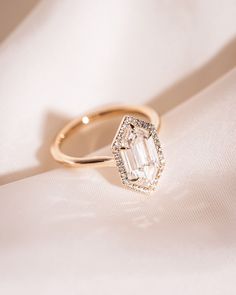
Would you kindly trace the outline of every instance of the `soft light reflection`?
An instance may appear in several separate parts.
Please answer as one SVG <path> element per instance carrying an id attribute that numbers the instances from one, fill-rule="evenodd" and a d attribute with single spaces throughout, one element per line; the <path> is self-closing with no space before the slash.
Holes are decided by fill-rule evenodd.
<path id="1" fill-rule="evenodd" d="M 84 116 L 82 119 L 83 124 L 88 124 L 90 120 L 89 119 L 87 116 Z"/>

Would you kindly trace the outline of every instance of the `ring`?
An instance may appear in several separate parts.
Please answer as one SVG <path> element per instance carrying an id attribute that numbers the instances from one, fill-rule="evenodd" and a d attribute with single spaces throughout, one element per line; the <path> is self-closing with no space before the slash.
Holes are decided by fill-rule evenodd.
<path id="1" fill-rule="evenodd" d="M 156 111 L 149 107 L 145 106 L 121 106 L 106 107 L 89 113 L 73 120 L 66 125 L 57 135 L 51 147 L 51 154 L 56 161 L 67 166 L 80 168 L 85 167 L 117 167 L 119 172 L 122 183 L 128 188 L 140 192 L 149 193 L 155 190 L 159 179 L 165 164 L 163 154 L 157 132 L 160 127 L 160 118 Z M 112 156 L 75 157 L 70 156 L 64 153 L 61 148 L 66 139 L 76 130 L 80 130 L 93 122 L 110 119 L 122 115 L 124 116 L 115 135 L 111 145 Z"/>

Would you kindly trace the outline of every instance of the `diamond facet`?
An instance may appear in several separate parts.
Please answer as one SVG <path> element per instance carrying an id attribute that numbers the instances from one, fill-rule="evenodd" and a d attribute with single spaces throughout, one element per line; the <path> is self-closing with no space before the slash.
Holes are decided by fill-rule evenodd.
<path id="1" fill-rule="evenodd" d="M 135 190 L 148 192 L 155 189 L 160 173 L 163 169 L 163 164 L 161 160 L 163 157 L 155 127 L 150 123 L 128 116 L 125 116 L 123 120 L 112 145 L 112 149 L 118 168 L 123 171 L 121 177 L 124 184 Z"/>

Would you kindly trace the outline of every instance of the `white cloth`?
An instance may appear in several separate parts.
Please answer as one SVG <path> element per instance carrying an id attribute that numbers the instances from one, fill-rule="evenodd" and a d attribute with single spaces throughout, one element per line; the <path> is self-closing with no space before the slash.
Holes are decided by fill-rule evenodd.
<path id="1" fill-rule="evenodd" d="M 0 186 L 0 294 L 202 294 L 235 294 L 236 252 L 235 230 L 236 226 L 236 157 L 234 152 L 236 144 L 236 73 L 235 66 L 236 44 L 234 40 L 236 7 L 234 1 L 178 1 L 174 3 L 166 1 L 82 1 L 68 0 L 40 1 L 29 15 L 5 41 L 0 44 L 0 87 L 1 107 L 0 111 L 1 157 L 0 161 L 1 183 L 6 185 Z M 144 103 L 154 106 L 162 115 L 162 127 L 160 136 L 167 164 L 160 182 L 159 190 L 149 198 L 121 188 L 115 169 L 91 170 L 72 170 L 58 167 L 50 157 L 49 146 L 56 132 L 69 119 L 97 106 L 116 102 Z"/>

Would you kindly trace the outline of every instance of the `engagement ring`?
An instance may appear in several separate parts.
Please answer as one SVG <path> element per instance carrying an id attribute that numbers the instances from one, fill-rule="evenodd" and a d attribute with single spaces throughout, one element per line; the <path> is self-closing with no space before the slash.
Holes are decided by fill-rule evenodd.
<path id="1" fill-rule="evenodd" d="M 70 122 L 59 132 L 54 141 L 51 148 L 52 155 L 55 160 L 65 165 L 78 168 L 87 167 L 117 167 L 121 180 L 125 187 L 141 192 L 148 193 L 155 190 L 157 186 L 158 180 L 164 168 L 164 158 L 157 132 L 160 126 L 160 118 L 156 111 L 149 107 L 145 106 L 126 106 L 121 106 L 107 107 L 84 115 Z M 61 148 L 64 142 L 75 130 L 79 131 L 94 122 L 102 120 L 108 120 L 120 115 L 124 116 L 122 120 L 111 145 L 112 156 L 75 157 L 70 156 L 64 153 Z M 139 117 L 145 118 L 144 120 Z"/>

